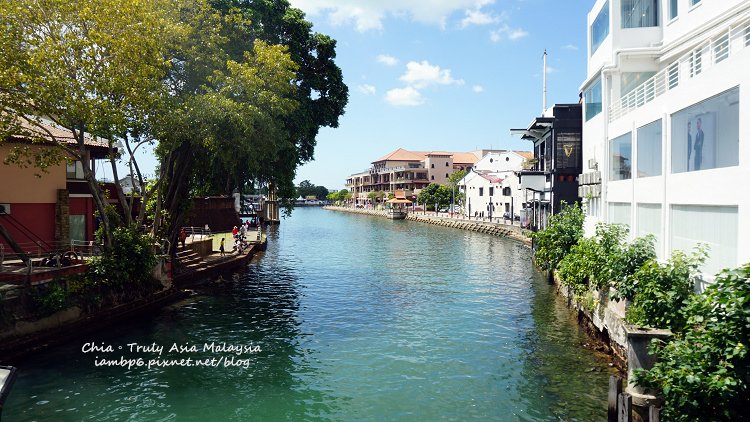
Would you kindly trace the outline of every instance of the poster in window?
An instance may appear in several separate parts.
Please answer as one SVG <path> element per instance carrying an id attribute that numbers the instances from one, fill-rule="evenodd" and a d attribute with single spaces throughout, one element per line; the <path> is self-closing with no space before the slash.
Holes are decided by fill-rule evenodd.
<path id="1" fill-rule="evenodd" d="M 688 171 L 694 171 L 715 168 L 716 152 L 716 136 L 715 113 L 711 112 L 706 112 L 692 117 L 688 122 Z"/>

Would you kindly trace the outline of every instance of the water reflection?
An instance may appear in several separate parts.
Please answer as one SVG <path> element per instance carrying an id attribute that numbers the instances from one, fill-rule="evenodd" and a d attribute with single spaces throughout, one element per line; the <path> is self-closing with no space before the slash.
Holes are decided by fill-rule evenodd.
<path id="1" fill-rule="evenodd" d="M 103 333 L 92 340 L 121 344 L 129 342 L 171 344 L 218 342 L 261 345 L 262 353 L 252 354 L 249 368 L 154 368 L 150 369 L 94 368 L 90 356 L 81 354 L 79 341 L 24 362 L 20 378 L 5 411 L 9 420 L 438 420 L 598 420 L 606 397 L 606 380 L 598 371 L 594 377 L 580 368 L 599 365 L 586 352 L 575 347 L 582 334 L 550 289 L 531 268 L 527 249 L 511 241 L 486 235 L 410 222 L 302 208 L 269 232 L 269 250 L 226 282 L 203 289 L 200 295 L 165 309 L 156 319 Z"/>

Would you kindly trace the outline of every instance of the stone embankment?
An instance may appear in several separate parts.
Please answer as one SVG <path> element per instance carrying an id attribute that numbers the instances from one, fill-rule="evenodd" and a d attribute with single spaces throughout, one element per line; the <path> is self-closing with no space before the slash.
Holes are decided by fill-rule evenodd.
<path id="1" fill-rule="evenodd" d="M 527 231 L 513 225 L 500 223 L 492 223 L 485 221 L 462 218 L 437 216 L 433 214 L 427 214 L 409 213 L 406 218 L 408 220 L 437 225 L 452 228 L 483 233 L 500 237 L 507 237 L 518 241 L 530 247 L 532 242 Z M 323 209 L 361 214 L 387 217 L 386 212 L 381 210 L 363 209 L 331 206 L 327 206 Z"/>

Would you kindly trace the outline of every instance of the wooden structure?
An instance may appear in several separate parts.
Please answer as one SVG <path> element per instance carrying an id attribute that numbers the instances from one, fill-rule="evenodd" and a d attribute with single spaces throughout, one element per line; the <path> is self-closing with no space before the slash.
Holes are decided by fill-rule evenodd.
<path id="1" fill-rule="evenodd" d="M 396 220 L 399 219 L 405 219 L 407 214 L 407 210 L 406 205 L 411 205 L 412 201 L 406 198 L 405 191 L 401 190 L 396 190 L 394 193 L 395 197 L 385 202 L 390 205 L 387 211 L 388 218 Z"/>

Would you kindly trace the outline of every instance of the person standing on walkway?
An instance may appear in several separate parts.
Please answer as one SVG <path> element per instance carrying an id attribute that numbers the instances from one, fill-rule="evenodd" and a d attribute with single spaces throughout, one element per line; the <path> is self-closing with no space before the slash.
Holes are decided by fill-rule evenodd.
<path id="1" fill-rule="evenodd" d="M 185 249 L 185 244 L 187 236 L 186 231 L 184 227 L 182 227 L 180 231 L 179 236 L 180 241 L 182 244 L 182 248 Z"/>
<path id="2" fill-rule="evenodd" d="M 220 256 L 225 256 L 225 239 L 223 236 L 220 241 Z"/>

